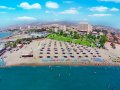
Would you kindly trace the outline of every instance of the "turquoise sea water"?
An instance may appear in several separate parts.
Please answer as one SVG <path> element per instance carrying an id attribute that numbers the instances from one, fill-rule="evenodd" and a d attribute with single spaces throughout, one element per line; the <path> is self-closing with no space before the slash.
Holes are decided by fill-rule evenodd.
<path id="1" fill-rule="evenodd" d="M 3 38 L 8 36 L 12 33 L 6 32 L 0 32 L 0 38 Z"/>
<path id="2" fill-rule="evenodd" d="M 120 67 L 92 67 L 90 66 L 86 67 L 82 67 L 78 66 L 79 67 L 61 66 L 54 66 L 50 68 L 48 66 L 38 67 L 27 67 L 23 66 L 25 67 L 19 67 L 1 68 L 0 71 L 0 90 L 120 90 Z"/>

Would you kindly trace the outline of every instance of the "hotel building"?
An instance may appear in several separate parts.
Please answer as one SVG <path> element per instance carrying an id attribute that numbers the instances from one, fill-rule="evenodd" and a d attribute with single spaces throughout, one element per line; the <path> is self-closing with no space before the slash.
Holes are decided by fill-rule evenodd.
<path id="1" fill-rule="evenodd" d="M 92 25 L 91 25 L 87 22 L 80 22 L 80 23 L 77 27 L 77 31 L 81 34 L 88 34 L 92 32 Z"/>

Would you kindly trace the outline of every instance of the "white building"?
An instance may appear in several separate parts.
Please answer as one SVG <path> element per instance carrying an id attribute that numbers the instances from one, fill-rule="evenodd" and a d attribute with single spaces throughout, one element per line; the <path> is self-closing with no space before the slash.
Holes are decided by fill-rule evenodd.
<path id="1" fill-rule="evenodd" d="M 67 29 L 68 28 L 64 25 L 59 25 L 59 30 L 61 30 L 66 31 Z"/>
<path id="2" fill-rule="evenodd" d="M 33 38 L 40 38 L 45 37 L 49 34 L 46 32 L 43 32 L 39 33 L 32 33 L 29 35 Z"/>
<path id="3" fill-rule="evenodd" d="M 83 33 L 90 34 L 88 33 L 92 32 L 92 25 L 91 25 L 87 22 L 80 22 L 80 23 L 77 27 L 77 31 L 81 33 Z"/>
<path id="4" fill-rule="evenodd" d="M 47 27 L 52 29 L 54 32 L 58 32 L 60 30 L 66 31 L 67 29 L 68 28 L 64 25 L 56 24 L 49 24 L 51 25 L 47 25 Z"/>

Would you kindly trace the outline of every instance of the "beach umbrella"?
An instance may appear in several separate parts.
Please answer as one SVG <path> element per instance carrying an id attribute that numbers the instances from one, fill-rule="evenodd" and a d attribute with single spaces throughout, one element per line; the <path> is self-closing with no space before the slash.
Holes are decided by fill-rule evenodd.
<path id="1" fill-rule="evenodd" d="M 101 57 L 101 55 L 98 55 L 98 57 Z"/>
<path id="2" fill-rule="evenodd" d="M 94 53 L 89 53 L 92 54 Z"/>
<path id="3" fill-rule="evenodd" d="M 62 56 L 65 58 L 67 58 L 67 56 Z"/>
<path id="4" fill-rule="evenodd" d="M 75 57 L 73 56 L 69 56 L 73 58 Z"/>
<path id="5" fill-rule="evenodd" d="M 86 54 L 84 51 L 82 54 Z"/>
<path id="6" fill-rule="evenodd" d="M 80 59 L 82 56 L 79 56 Z"/>
<path id="7" fill-rule="evenodd" d="M 85 57 L 88 57 L 88 55 L 85 55 Z"/>
<path id="8" fill-rule="evenodd" d="M 93 57 L 96 57 L 96 55 L 93 55 Z"/>
<path id="9" fill-rule="evenodd" d="M 98 54 L 100 53 L 95 53 Z"/>
<path id="10" fill-rule="evenodd" d="M 47 58 L 50 58 L 50 56 L 47 56 Z"/>

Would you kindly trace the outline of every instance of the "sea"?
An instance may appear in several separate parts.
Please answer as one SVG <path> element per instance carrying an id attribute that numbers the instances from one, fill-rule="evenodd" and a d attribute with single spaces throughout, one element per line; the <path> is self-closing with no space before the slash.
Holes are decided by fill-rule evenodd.
<path id="1" fill-rule="evenodd" d="M 50 66 L 52 67 L 46 66 L 17 66 L 19 67 L 14 67 L 0 68 L 0 90 L 120 90 L 120 67 L 104 66 L 95 67 L 97 66 Z"/>
<path id="2" fill-rule="evenodd" d="M 9 32 L 0 32 L 0 38 L 4 38 L 11 35 L 11 33 Z"/>

